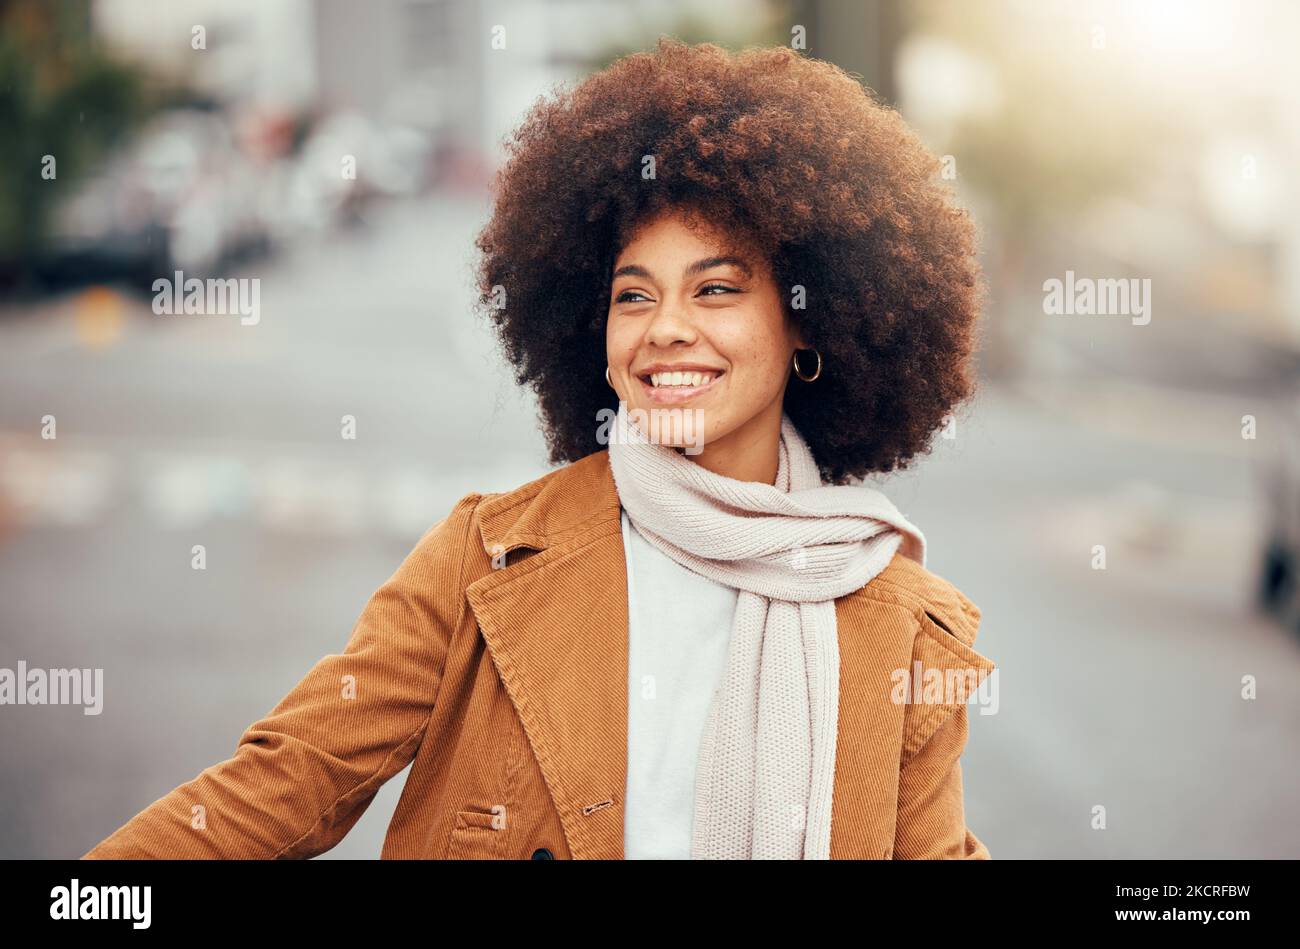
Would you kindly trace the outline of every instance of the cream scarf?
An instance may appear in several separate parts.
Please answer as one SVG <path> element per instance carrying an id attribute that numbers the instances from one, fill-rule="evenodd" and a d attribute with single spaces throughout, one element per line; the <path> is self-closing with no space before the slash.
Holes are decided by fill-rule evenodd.
<path id="1" fill-rule="evenodd" d="M 839 656 L 835 600 L 864 586 L 887 566 L 897 550 L 925 566 L 925 539 L 880 492 L 864 485 L 824 485 L 807 444 L 783 412 L 775 485 L 742 481 L 713 473 L 666 445 L 654 443 L 629 418 L 620 400 L 616 436 L 609 439 L 608 456 L 620 501 L 634 527 L 654 546 L 693 572 L 740 590 L 723 679 L 712 700 L 698 759 L 692 849 L 693 859 L 829 859 L 838 716 Z"/>

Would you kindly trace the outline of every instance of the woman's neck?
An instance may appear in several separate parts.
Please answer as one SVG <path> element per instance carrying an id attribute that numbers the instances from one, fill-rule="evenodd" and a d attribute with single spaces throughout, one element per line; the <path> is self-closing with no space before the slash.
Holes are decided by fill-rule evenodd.
<path id="1" fill-rule="evenodd" d="M 706 443 L 699 453 L 692 455 L 685 454 L 682 448 L 677 449 L 684 457 L 717 474 L 741 481 L 775 484 L 778 468 L 778 451 L 782 406 L 779 400 L 722 438 Z"/>

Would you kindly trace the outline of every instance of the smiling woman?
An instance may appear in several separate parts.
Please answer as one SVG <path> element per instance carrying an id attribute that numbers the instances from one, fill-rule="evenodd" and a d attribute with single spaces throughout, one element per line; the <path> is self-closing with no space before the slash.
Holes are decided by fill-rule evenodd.
<path id="1" fill-rule="evenodd" d="M 554 464 L 604 456 L 617 492 L 626 568 L 630 695 L 626 784 L 625 846 L 627 856 L 826 857 L 845 848 L 829 834 L 835 782 L 864 753 L 855 734 L 838 747 L 837 727 L 853 716 L 838 698 L 841 679 L 857 696 L 871 679 L 864 669 L 841 666 L 838 605 L 867 589 L 891 591 L 942 582 L 924 571 L 924 537 L 880 493 L 856 483 L 865 475 L 905 467 L 973 388 L 971 361 L 981 285 L 974 224 L 939 178 L 940 163 L 902 121 L 841 70 L 782 48 L 728 52 L 664 38 L 654 52 L 630 56 L 534 109 L 516 134 L 498 185 L 494 216 L 479 238 L 481 297 L 522 383 L 536 391 Z M 956 759 L 965 730 L 964 708 L 943 715 L 950 744 L 925 769 L 926 806 L 900 800 L 897 850 L 908 856 L 933 847 L 936 832 L 947 855 L 988 855 L 973 835 L 953 831 L 962 809 Z M 942 612 L 922 608 L 916 629 L 944 630 L 937 641 L 970 647 L 948 624 L 921 622 Z M 962 664 L 980 681 L 991 663 L 970 651 Z M 912 773 L 895 768 L 864 780 L 908 784 Z M 906 584 L 892 570 L 904 559 L 921 567 Z M 881 617 L 870 617 L 850 635 L 875 637 Z M 656 421 L 685 412 L 695 432 Z M 899 722 L 903 749 L 913 747 L 904 716 Z M 613 414 L 636 425 L 595 425 Z"/>
<path id="2" fill-rule="evenodd" d="M 994 664 L 973 650 L 980 610 L 953 585 L 925 568 L 925 536 L 861 476 L 906 465 L 972 388 L 969 364 L 979 289 L 972 222 L 935 178 L 940 164 L 894 114 L 839 69 L 781 48 L 729 52 L 665 39 L 535 106 L 515 135 L 490 220 L 480 235 L 479 291 L 519 381 L 536 391 L 554 470 L 504 494 L 466 494 L 368 603 L 343 653 L 324 657 L 272 712 L 245 732 L 234 755 L 157 801 L 87 854 L 92 857 L 305 857 L 330 848 L 353 826 L 383 782 L 414 762 L 382 852 L 392 858 L 988 858 L 988 848 L 965 826 L 960 759 L 968 733 L 965 698 L 908 688 L 908 675 L 982 684 Z M 637 419 L 676 411 L 702 423 L 663 441 Z"/>

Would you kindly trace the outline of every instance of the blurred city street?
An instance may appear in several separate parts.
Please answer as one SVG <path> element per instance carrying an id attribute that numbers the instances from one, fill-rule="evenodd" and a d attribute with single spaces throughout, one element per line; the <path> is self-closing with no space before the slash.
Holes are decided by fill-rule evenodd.
<path id="1" fill-rule="evenodd" d="M 243 327 L 235 316 L 155 316 L 146 298 L 75 294 L 0 321 L 0 584 L 6 653 L 33 666 L 91 666 L 105 669 L 105 714 L 85 717 L 79 707 L 9 708 L 0 719 L 0 753 L 8 763 L 0 802 L 0 857 L 75 857 L 157 797 L 232 753 L 241 731 L 271 708 L 322 654 L 341 650 L 365 601 L 433 522 L 467 491 L 507 490 L 547 470 L 531 403 L 515 390 L 487 332 L 469 318 L 468 259 L 482 203 L 443 196 L 379 209 L 368 223 L 265 265 L 260 323 Z M 1234 425 L 1252 398 L 1191 398 L 1108 385 L 1125 410 L 1108 412 L 1102 399 L 1066 399 L 1044 381 L 1015 387 L 990 386 L 916 470 L 879 483 L 929 540 L 929 568 L 955 582 L 983 611 L 977 648 L 999 663 L 1000 710 L 988 716 L 971 707 L 971 737 L 964 763 L 968 820 L 996 857 L 1293 857 L 1300 853 L 1300 830 L 1279 790 L 1299 783 L 1300 642 L 1252 610 L 1259 528 L 1250 452 Z M 376 857 L 406 772 L 391 780 L 332 857 Z M 1240 699 L 1242 675 L 1258 677 L 1259 699 Z M 1107 570 L 1090 569 L 1092 545 L 1107 545 Z M 1108 831 L 1090 829 L 1093 806 L 1106 807 Z M 206 546 L 207 570 L 191 570 L 193 545 Z M 44 415 L 57 418 L 57 439 L 39 438 Z M 357 439 L 340 438 L 342 416 L 356 417 Z"/>
<path id="2" fill-rule="evenodd" d="M 927 537 L 928 566 L 981 608 L 976 650 L 996 662 L 996 714 L 972 703 L 963 771 L 968 824 L 996 858 L 1300 858 L 1300 528 L 1300 61 L 1294 54 L 1300 7 L 1276 0 L 1042 0 L 1033 4 L 939 0 L 716 0 L 665 5 L 655 0 L 372 0 L 167 0 L 13 0 L 0 4 L 0 522 L 0 669 L 103 669 L 103 714 L 57 703 L 0 707 L 0 859 L 78 857 L 159 797 L 234 753 L 238 741 L 322 656 L 342 651 L 369 597 L 464 494 L 511 490 L 549 470 L 533 397 L 516 386 L 491 329 L 474 319 L 474 239 L 493 209 L 492 183 L 511 133 L 539 99 L 669 35 L 728 48 L 787 47 L 842 68 L 914 129 L 977 224 L 987 293 L 975 363 L 979 391 L 908 470 L 873 480 Z M 377 858 L 407 771 L 390 780 L 331 857 Z M 186 277 L 239 294 L 164 313 L 153 293 L 178 302 Z"/>

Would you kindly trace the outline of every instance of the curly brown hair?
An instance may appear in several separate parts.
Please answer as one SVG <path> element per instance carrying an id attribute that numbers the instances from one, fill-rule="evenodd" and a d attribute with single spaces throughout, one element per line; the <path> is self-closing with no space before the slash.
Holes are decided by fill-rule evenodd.
<path id="1" fill-rule="evenodd" d="M 899 116 L 840 68 L 781 47 L 749 48 L 734 54 L 712 43 L 689 45 L 665 35 L 653 51 L 628 55 L 578 84 L 537 100 L 506 146 L 508 159 L 496 176 L 494 214 L 477 238 L 479 305 L 494 324 L 518 383 L 536 391 L 552 464 L 567 463 L 599 450 L 597 412 L 617 407 L 617 394 L 605 383 L 605 328 L 613 262 L 638 223 L 664 208 L 701 211 L 712 225 L 766 254 L 790 315 L 823 358 L 822 375 L 812 384 L 794 381 L 786 389 L 784 409 L 804 436 L 828 484 L 907 467 L 956 405 L 974 394 L 975 322 L 985 285 L 976 260 L 977 228 L 937 173 L 943 166 Z M 791 309 L 794 286 L 805 287 L 806 309 Z M 641 174 L 646 155 L 654 157 L 654 177 Z"/>

